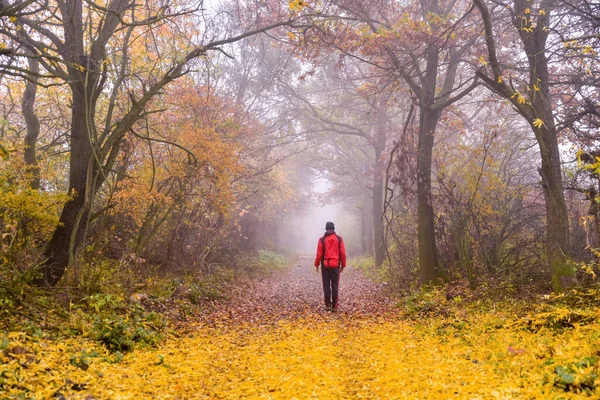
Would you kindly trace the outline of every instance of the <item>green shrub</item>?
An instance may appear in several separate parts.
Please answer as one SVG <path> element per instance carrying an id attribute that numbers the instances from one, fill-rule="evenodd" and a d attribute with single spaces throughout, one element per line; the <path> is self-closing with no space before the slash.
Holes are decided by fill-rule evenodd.
<path id="1" fill-rule="evenodd" d="M 130 305 L 125 302 L 122 297 L 110 294 L 98 294 L 87 297 L 83 307 L 75 307 L 72 313 L 69 326 L 71 333 L 84 335 L 102 343 L 111 351 L 124 353 L 132 350 L 139 345 L 155 346 L 159 343 L 167 326 L 167 322 L 162 315 L 152 311 L 148 312 L 138 305 Z"/>
<path id="2" fill-rule="evenodd" d="M 288 259 L 283 255 L 267 250 L 259 250 L 259 260 L 260 266 L 263 270 L 268 272 L 276 270 L 287 266 L 289 263 Z"/>
<path id="3" fill-rule="evenodd" d="M 223 280 L 221 282 L 216 275 L 211 275 L 201 280 L 192 283 L 187 297 L 190 302 L 195 305 L 201 304 L 204 301 L 212 301 L 225 299 L 226 296 L 222 293 Z"/>
<path id="4" fill-rule="evenodd" d="M 372 280 L 376 282 L 390 282 L 390 277 L 388 263 L 386 262 L 380 267 L 375 267 L 375 261 L 373 256 L 363 256 L 354 258 L 348 261 L 348 264 L 355 268 L 359 270 L 366 276 Z"/>

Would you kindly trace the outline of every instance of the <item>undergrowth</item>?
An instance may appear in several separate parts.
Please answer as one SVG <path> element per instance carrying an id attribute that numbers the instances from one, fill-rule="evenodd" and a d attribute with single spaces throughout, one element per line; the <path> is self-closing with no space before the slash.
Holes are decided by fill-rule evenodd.
<path id="1" fill-rule="evenodd" d="M 600 394 L 600 331 L 597 287 L 561 296 L 536 297 L 529 305 L 523 300 L 482 299 L 465 293 L 459 295 L 456 288 L 437 287 L 422 290 L 391 314 L 354 319 L 332 314 L 308 314 L 301 320 L 283 320 L 271 325 L 196 325 L 193 335 L 167 338 L 159 347 L 139 347 L 129 353 L 110 352 L 95 341 L 86 341 L 80 336 L 62 341 L 24 332 L 15 332 L 0 336 L 0 387 L 13 398 L 50 398 L 59 393 L 67 398 L 118 398 L 123 395 L 141 398 L 311 398 L 315 392 L 321 398 L 473 399 L 478 398 L 521 399 L 561 399 L 598 398 Z M 579 310 L 590 318 L 575 320 L 564 312 L 571 302 L 580 303 L 580 297 L 586 300 Z M 94 298 L 88 305 L 108 310 L 115 299 Z"/>
<path id="2" fill-rule="evenodd" d="M 133 273 L 130 265 L 123 266 L 123 260 L 117 261 L 104 260 L 95 266 L 93 271 L 85 271 L 88 279 L 75 288 L 68 285 L 68 280 L 52 290 L 37 288 L 31 285 L 32 275 L 8 270 L 4 267 L 0 282 L 0 336 L 6 340 L 10 332 L 21 332 L 27 337 L 85 338 L 100 344 L 119 359 L 122 355 L 141 347 L 156 347 L 170 334 L 176 334 L 177 328 L 192 321 L 216 303 L 227 299 L 230 288 L 244 281 L 268 274 L 289 264 L 286 257 L 269 251 L 262 251 L 255 257 L 248 257 L 236 267 L 219 266 L 189 271 L 182 274 L 172 274 L 156 268 L 146 267 L 145 276 Z M 77 360 L 75 365 L 84 365 L 89 355 Z"/>

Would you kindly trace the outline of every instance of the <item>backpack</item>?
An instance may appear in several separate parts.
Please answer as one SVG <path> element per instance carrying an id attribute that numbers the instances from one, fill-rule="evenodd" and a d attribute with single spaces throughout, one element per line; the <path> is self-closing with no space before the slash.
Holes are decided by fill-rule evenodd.
<path id="1" fill-rule="evenodd" d="M 339 255 L 338 264 L 338 268 L 341 264 L 341 248 L 342 238 L 336 234 L 334 234 L 338 240 L 338 257 Z M 326 236 L 321 237 L 321 242 L 323 250 L 323 251 L 321 259 L 321 267 L 324 268 L 325 250 L 325 240 Z"/>

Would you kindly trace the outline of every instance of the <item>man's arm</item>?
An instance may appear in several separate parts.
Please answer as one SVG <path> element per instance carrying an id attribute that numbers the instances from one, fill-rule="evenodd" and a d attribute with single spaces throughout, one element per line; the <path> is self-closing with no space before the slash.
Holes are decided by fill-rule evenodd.
<path id="1" fill-rule="evenodd" d="M 346 266 L 346 252 L 344 242 L 344 241 L 342 238 L 340 245 L 340 253 L 342 269 L 344 269 Z"/>
<path id="2" fill-rule="evenodd" d="M 316 270 L 318 270 L 318 266 L 320 265 L 322 256 L 323 256 L 323 245 L 321 240 L 319 239 L 317 248 L 317 252 L 314 264 Z"/>

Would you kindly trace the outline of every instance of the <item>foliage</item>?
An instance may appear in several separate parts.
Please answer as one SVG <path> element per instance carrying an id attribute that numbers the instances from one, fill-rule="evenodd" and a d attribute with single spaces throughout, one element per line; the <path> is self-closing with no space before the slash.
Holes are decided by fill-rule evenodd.
<path id="1" fill-rule="evenodd" d="M 95 340 L 103 344 L 109 351 L 125 353 L 132 350 L 138 345 L 148 345 L 153 346 L 158 344 L 162 338 L 167 322 L 163 316 L 153 311 L 148 312 L 137 303 L 127 304 L 121 296 L 108 294 L 98 294 L 87 297 L 83 305 L 73 307 L 70 313 L 69 328 L 72 333 Z"/>
<path id="2" fill-rule="evenodd" d="M 290 263 L 287 257 L 269 250 L 260 250 L 258 257 L 258 262 L 260 266 L 263 270 L 270 271 L 274 271 L 278 269 L 283 268 L 289 265 Z"/>
<path id="3" fill-rule="evenodd" d="M 1 339 L 0 386 L 8 397 L 46 398 L 57 392 L 69 397 L 92 395 L 97 398 L 126 396 L 174 398 L 228 398 L 235 397 L 274 398 L 311 397 L 344 398 L 353 397 L 410 398 L 421 397 L 446 399 L 451 392 L 452 398 L 567 399 L 597 396 L 599 388 L 598 323 L 567 328 L 557 331 L 545 328 L 532 332 L 511 324 L 514 313 L 521 313 L 521 305 L 505 303 L 487 311 L 472 310 L 445 315 L 423 316 L 417 320 L 405 319 L 393 314 L 378 317 L 350 318 L 309 314 L 298 320 L 284 320 L 268 325 L 230 324 L 223 320 L 212 326 L 198 324 L 189 337 L 171 338 L 157 348 L 136 349 L 130 354 L 110 356 L 104 349 L 82 339 L 57 340 L 48 337 L 38 338 L 19 332 L 4 334 Z M 114 299 L 95 298 L 90 304 L 111 304 Z"/>
<path id="4" fill-rule="evenodd" d="M 17 144 L 8 159 L 0 160 L 0 274 L 2 268 L 15 267 L 22 272 L 33 264 L 39 262 L 39 255 L 32 251 L 48 240 L 50 235 L 58 222 L 60 208 L 70 197 L 57 191 L 43 191 L 35 190 L 29 187 L 31 176 L 23 161 L 22 149 Z M 48 180 L 54 171 L 51 171 L 43 176 Z"/>
<path id="5" fill-rule="evenodd" d="M 379 283 L 384 282 L 390 282 L 390 266 L 386 263 L 379 267 L 376 266 L 373 256 L 362 256 L 349 259 L 347 264 L 359 270 L 372 280 Z"/>

